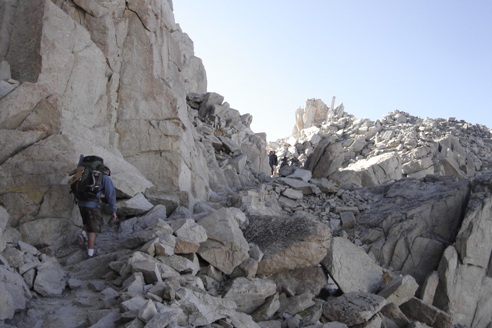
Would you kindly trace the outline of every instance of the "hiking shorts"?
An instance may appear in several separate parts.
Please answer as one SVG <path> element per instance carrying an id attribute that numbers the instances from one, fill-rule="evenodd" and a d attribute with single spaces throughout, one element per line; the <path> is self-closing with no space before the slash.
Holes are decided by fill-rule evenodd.
<path id="1" fill-rule="evenodd" d="M 87 232 L 101 233 L 101 228 L 102 218 L 100 208 L 95 208 L 79 207 L 79 208 L 83 223 L 86 226 Z"/>

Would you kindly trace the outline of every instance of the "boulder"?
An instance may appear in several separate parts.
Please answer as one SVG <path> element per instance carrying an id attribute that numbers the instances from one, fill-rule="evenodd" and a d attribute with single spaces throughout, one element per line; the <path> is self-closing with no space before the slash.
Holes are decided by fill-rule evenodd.
<path id="1" fill-rule="evenodd" d="M 409 319 L 421 322 L 431 327 L 442 328 L 449 328 L 453 327 L 453 321 L 450 315 L 443 311 L 433 306 L 424 303 L 419 299 L 414 297 L 407 302 L 401 305 L 400 307 L 402 311 Z"/>
<path id="2" fill-rule="evenodd" d="M 314 267 L 309 267 L 290 270 L 283 271 L 270 276 L 270 279 L 275 282 L 279 290 L 287 291 L 293 295 L 299 295 L 305 292 L 309 292 L 315 296 L 318 296 L 323 288 L 328 284 L 328 279 L 326 274 L 320 266 L 312 266 Z"/>
<path id="3" fill-rule="evenodd" d="M 344 293 L 359 292 L 374 293 L 381 287 L 383 280 L 383 273 L 382 268 L 359 247 L 354 244 L 347 239 L 342 237 L 333 237 L 327 255 L 322 262 L 336 283 Z M 351 259 L 349 262 L 343 259 Z"/>
<path id="4" fill-rule="evenodd" d="M 317 179 L 328 177 L 339 170 L 343 161 L 343 153 L 341 144 L 333 141 L 333 139 L 326 137 L 321 140 L 316 147 L 314 151 L 308 158 L 305 164 L 305 168 L 311 171 L 313 175 L 312 176 Z"/>
<path id="5" fill-rule="evenodd" d="M 336 178 L 342 181 L 344 172 L 349 171 L 355 172 L 359 178 L 361 186 L 366 186 L 379 185 L 392 180 L 398 180 L 402 178 L 401 160 L 396 154 L 390 153 L 385 153 L 371 158 L 367 160 L 360 160 L 353 164 L 348 165 L 345 169 L 344 167 Z"/>
<path id="6" fill-rule="evenodd" d="M 233 280 L 231 286 L 227 288 L 223 296 L 225 300 L 233 301 L 237 306 L 237 311 L 243 312 L 249 314 L 253 313 L 258 307 L 264 303 L 266 299 L 276 293 L 276 284 L 272 281 L 267 279 L 239 277 Z"/>
<path id="7" fill-rule="evenodd" d="M 271 275 L 282 271 L 295 269 L 312 266 L 317 264 L 325 257 L 331 237 L 331 231 L 328 226 L 319 222 L 311 216 L 303 213 L 285 217 L 259 217 L 251 218 L 249 226 L 245 229 L 244 234 L 248 242 L 256 244 L 260 248 L 264 255 L 259 264 L 257 275 Z"/>
<path id="8" fill-rule="evenodd" d="M 359 324 L 363 324 L 367 322 L 386 305 L 386 301 L 383 297 L 363 292 L 350 292 L 339 297 L 327 300 L 323 306 L 323 315 L 332 321 L 337 321 L 345 324 L 351 326 Z"/>
<path id="9" fill-rule="evenodd" d="M 56 259 L 56 258 L 45 256 L 43 256 L 41 263 L 37 267 L 37 273 L 35 278 L 33 287 L 35 291 L 45 297 L 56 296 L 60 296 L 64 290 L 67 282 L 67 273 L 62 268 Z"/>
<path id="10" fill-rule="evenodd" d="M 229 274 L 248 257 L 249 246 L 241 231 L 233 213 L 227 208 L 223 208 L 200 220 L 197 223 L 205 229 L 208 239 L 201 244 L 197 253 L 205 260 L 223 272 Z"/>
<path id="11" fill-rule="evenodd" d="M 141 215 L 153 208 L 153 206 L 145 197 L 142 193 L 139 193 L 134 196 L 128 200 L 125 200 L 117 203 L 117 214 L 126 217 Z"/>
<path id="12" fill-rule="evenodd" d="M 314 295 L 309 292 L 304 292 L 304 293 L 290 297 L 286 298 L 281 298 L 280 303 L 279 313 L 293 315 L 300 313 L 315 305 L 314 299 Z"/>
<path id="13" fill-rule="evenodd" d="M 1 282 L 0 285 L 0 320 L 11 319 L 13 318 L 16 308 L 15 310 L 14 304 L 14 300 L 10 292 L 9 293 L 5 287 L 5 283 Z"/>
<path id="14" fill-rule="evenodd" d="M 236 304 L 232 300 L 210 296 L 206 293 L 186 288 L 180 288 L 176 293 L 179 298 L 178 305 L 188 313 L 188 325 L 193 326 L 199 326 L 208 325 L 222 318 L 225 318 L 230 312 L 236 310 Z"/>
<path id="15" fill-rule="evenodd" d="M 75 236 L 78 230 L 70 220 L 59 218 L 43 218 L 20 224 L 18 229 L 24 241 L 38 248 L 51 247 L 55 249 L 74 242 L 75 240 Z"/>
<path id="16" fill-rule="evenodd" d="M 400 276 L 392 281 L 380 291 L 378 293 L 379 296 L 385 297 L 387 301 L 395 304 L 399 306 L 413 298 L 419 286 L 413 277 L 409 275 Z"/>
<path id="17" fill-rule="evenodd" d="M 180 219 L 170 222 L 170 223 L 176 237 L 175 254 L 186 254 L 193 253 L 197 252 L 200 246 L 200 243 L 207 241 L 207 235 L 206 230 L 202 226 L 197 224 L 193 219 Z"/>

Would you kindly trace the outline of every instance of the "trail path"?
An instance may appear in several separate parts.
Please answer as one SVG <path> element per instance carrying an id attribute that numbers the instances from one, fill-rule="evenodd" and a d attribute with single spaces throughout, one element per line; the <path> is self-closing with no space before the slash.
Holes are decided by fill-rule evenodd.
<path id="1" fill-rule="evenodd" d="M 119 304 L 116 300 L 120 295 L 119 289 L 122 283 L 117 274 L 109 268 L 109 264 L 120 259 L 130 252 L 129 250 L 119 250 L 119 242 L 118 224 L 111 226 L 104 224 L 101 233 L 97 235 L 96 242 L 97 257 L 88 258 L 85 251 L 80 249 L 76 241 L 55 255 L 68 275 L 68 283 L 61 297 L 41 297 L 34 292 L 26 313 L 15 317 L 12 324 L 19 328 L 50 328 L 91 327 L 119 327 L 125 324 L 125 319 L 118 324 L 113 323 L 121 317 Z"/>

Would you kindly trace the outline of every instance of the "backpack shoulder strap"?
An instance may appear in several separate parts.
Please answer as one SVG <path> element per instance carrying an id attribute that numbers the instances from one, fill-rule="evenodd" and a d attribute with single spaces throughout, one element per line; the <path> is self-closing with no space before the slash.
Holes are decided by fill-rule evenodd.
<path id="1" fill-rule="evenodd" d="M 68 184 L 71 185 L 80 179 L 85 169 L 83 166 L 79 166 L 74 170 L 68 173 L 72 176 L 68 181 Z"/>

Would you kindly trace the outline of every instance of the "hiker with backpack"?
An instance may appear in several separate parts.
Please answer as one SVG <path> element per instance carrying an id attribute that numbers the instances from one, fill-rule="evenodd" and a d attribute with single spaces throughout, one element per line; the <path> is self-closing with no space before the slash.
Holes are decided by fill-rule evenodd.
<path id="1" fill-rule="evenodd" d="M 87 254 L 89 258 L 95 256 L 95 246 L 96 234 L 101 232 L 102 217 L 101 210 L 101 198 L 104 197 L 107 203 L 111 213 L 111 222 L 117 221 L 116 206 L 116 192 L 112 181 L 110 177 L 110 172 L 109 168 L 105 166 L 102 158 L 97 156 L 85 156 L 81 155 L 79 161 L 78 167 L 70 173 L 73 177 L 69 181 L 73 193 L 81 215 L 83 223 L 82 232 L 78 237 L 79 246 L 83 249 L 87 249 Z"/>
<path id="2" fill-rule="evenodd" d="M 271 150 L 270 149 L 269 156 L 269 164 L 271 168 L 271 174 L 272 178 L 274 176 L 275 168 L 276 167 L 278 163 L 278 159 L 276 153 L 275 155 L 275 151 Z"/>

